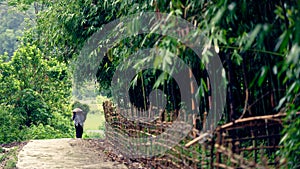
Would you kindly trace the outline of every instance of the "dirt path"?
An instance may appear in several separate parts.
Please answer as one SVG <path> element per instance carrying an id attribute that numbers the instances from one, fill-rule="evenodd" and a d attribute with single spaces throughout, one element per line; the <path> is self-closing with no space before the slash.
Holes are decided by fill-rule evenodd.
<path id="1" fill-rule="evenodd" d="M 17 168 L 22 169 L 51 169 L 55 168 L 76 169 L 124 169 L 128 168 L 125 165 L 115 161 L 109 161 L 103 151 L 95 148 L 95 140 L 93 143 L 89 140 L 75 139 L 54 139 L 50 140 L 33 140 L 23 147 L 18 156 Z M 104 144 L 103 141 L 96 141 L 99 142 L 100 146 Z"/>

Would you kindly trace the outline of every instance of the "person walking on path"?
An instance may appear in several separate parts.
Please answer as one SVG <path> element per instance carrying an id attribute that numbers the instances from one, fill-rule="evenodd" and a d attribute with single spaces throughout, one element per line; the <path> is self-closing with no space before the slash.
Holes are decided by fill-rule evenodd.
<path id="1" fill-rule="evenodd" d="M 85 123 L 87 113 L 83 111 L 83 110 L 79 108 L 75 108 L 72 112 L 73 112 L 73 116 L 72 119 L 74 122 L 75 127 L 76 131 L 76 138 L 82 138 L 83 131 L 84 121 Z"/>

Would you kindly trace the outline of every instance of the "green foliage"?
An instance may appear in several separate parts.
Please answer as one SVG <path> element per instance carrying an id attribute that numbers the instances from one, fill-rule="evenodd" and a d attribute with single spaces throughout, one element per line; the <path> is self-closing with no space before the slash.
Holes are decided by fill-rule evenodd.
<path id="1" fill-rule="evenodd" d="M 22 119 L 20 117 L 12 115 L 8 109 L 2 106 L 0 106 L 0 134 L 0 143 L 7 143 L 15 141 L 19 141 L 23 139 L 22 137 L 23 137 L 20 133 L 20 127 Z"/>
<path id="2" fill-rule="evenodd" d="M 39 49 L 34 45 L 25 44 L 20 46 L 13 56 L 11 61 L 5 62 L 1 58 L 0 67 L 1 67 L 0 82 L 1 89 L 0 94 L 1 107 L 8 107 L 2 111 L 1 128 L 3 135 L 0 140 L 0 142 L 8 142 L 36 138 L 46 138 L 69 137 L 71 136 L 71 124 L 69 119 L 70 111 L 68 107 L 71 90 L 71 83 L 68 75 L 68 71 L 66 65 L 58 62 L 55 58 L 51 58 L 45 59 L 45 57 Z"/>
<path id="3" fill-rule="evenodd" d="M 46 139 L 61 138 L 65 138 L 72 137 L 72 132 L 61 131 L 61 130 L 59 127 L 55 126 L 57 128 L 51 127 L 53 126 L 40 124 L 38 125 L 34 125 L 27 129 L 27 130 L 25 133 L 25 138 L 30 139 Z M 64 123 L 63 125 L 65 125 Z"/>
<path id="4" fill-rule="evenodd" d="M 104 137 L 105 136 L 99 133 L 95 133 L 91 132 L 90 133 L 84 132 L 83 134 L 83 138 L 86 139 L 92 139 L 90 138 L 96 139 L 94 138 L 99 139 L 103 139 Z"/>
<path id="5" fill-rule="evenodd" d="M 295 44 L 292 48 L 287 56 L 283 69 L 287 75 L 285 79 L 287 86 L 288 86 L 286 96 L 282 98 L 281 103 L 285 103 L 285 107 L 287 114 L 285 126 L 283 133 L 284 135 L 281 142 L 284 147 L 280 154 L 287 158 L 289 168 L 295 168 L 295 169 L 300 167 L 300 151 L 299 153 L 300 145 L 300 120 L 299 115 L 295 114 L 300 112 L 300 44 Z"/>
<path id="6" fill-rule="evenodd" d="M 20 98 L 16 98 L 18 99 L 15 104 L 17 108 L 15 112 L 18 116 L 19 115 L 25 119 L 25 124 L 29 127 L 31 123 L 36 125 L 42 123 L 47 124 L 49 118 L 52 118 L 52 115 L 48 113 L 50 109 L 43 99 L 39 93 L 31 89 L 24 89 L 24 90 L 20 92 Z"/>
<path id="7" fill-rule="evenodd" d="M 16 159 L 9 159 L 6 163 L 6 167 L 5 165 L 4 169 L 10 169 L 16 167 L 17 161 Z"/>
<path id="8" fill-rule="evenodd" d="M 80 103 L 79 101 L 76 101 L 71 105 L 72 109 L 79 108 L 83 110 L 83 111 L 87 113 L 91 110 L 90 109 L 89 105 Z"/>
<path id="9" fill-rule="evenodd" d="M 7 152 L 0 152 L 0 160 L 1 166 L 5 169 L 11 169 L 16 168 L 17 158 L 18 147 L 12 147 L 14 148 L 10 148 Z"/>
<path id="10" fill-rule="evenodd" d="M 280 153 L 288 159 L 289 167 L 294 168 L 299 167 L 299 154 L 300 144 L 299 119 L 295 114 L 299 112 L 300 74 L 299 66 L 300 24 L 299 13 L 300 1 L 270 1 L 266 0 L 256 1 L 228 1 L 224 0 L 216 1 L 192 1 L 170 0 L 158 1 L 114 0 L 110 1 L 102 0 L 89 0 L 69 2 L 65 0 L 57 1 L 9 0 L 9 4 L 20 9 L 27 9 L 34 4 L 37 16 L 36 25 L 23 36 L 22 43 L 10 62 L 5 63 L 11 55 L 11 51 L 0 58 L 0 69 L 0 104 L 5 109 L 1 113 L 7 115 L 0 120 L 11 122 L 16 121 L 11 127 L 5 130 L 13 132 L 6 135 L 7 140 L 22 139 L 13 134 L 17 128 L 37 136 L 46 137 L 45 133 L 62 136 L 56 129 L 62 129 L 63 133 L 70 133 L 70 128 L 61 122 L 68 123 L 69 112 L 68 103 L 71 85 L 69 72 L 67 66 L 77 55 L 85 41 L 105 24 L 130 14 L 142 11 L 158 11 L 181 17 L 192 23 L 207 36 L 208 40 L 205 45 L 218 53 L 223 64 L 228 82 L 228 96 L 223 121 L 227 122 L 244 117 L 278 113 L 279 109 L 284 107 L 288 115 L 286 121 L 282 143 L 285 147 Z M 155 35 L 150 33 L 146 35 L 139 35 L 123 39 L 110 49 L 99 66 L 97 78 L 101 92 L 110 95 L 108 91 L 112 76 L 120 62 L 140 49 L 156 47 L 169 51 L 155 58 L 155 66 L 167 66 L 172 65 L 172 52 L 190 65 L 199 85 L 203 102 L 207 104 L 208 93 L 203 71 L 204 67 L 203 63 L 210 55 L 209 49 L 204 52 L 202 64 L 195 54 L 175 39 L 165 36 Z M 143 105 L 145 100 L 145 86 L 149 85 L 162 89 L 168 94 L 170 107 L 175 107 L 174 99 L 179 101 L 178 90 L 174 84 L 170 90 L 163 81 L 168 81 L 167 85 L 173 83 L 171 78 L 160 72 L 143 71 L 137 74 L 132 83 L 134 88 L 133 95 L 137 103 Z M 6 38 L 13 38 L 13 33 L 9 25 L 0 26 L 0 40 Z M 199 108 L 201 112 L 207 108 L 203 106 Z M 142 60 L 137 64 L 143 64 L 146 60 Z M 1 42 L 0 45 L 8 45 Z M 139 90 L 138 86 L 142 86 Z"/>
<path id="11" fill-rule="evenodd" d="M 9 6 L 5 3 L 4 4 L 0 4 L 0 55 L 2 55 L 6 52 L 10 58 L 11 57 L 18 46 L 19 39 L 23 34 L 23 30 L 26 28 L 27 22 L 25 18 L 32 17 L 32 15 L 31 11 L 27 11 L 26 14 L 23 13 L 19 11 L 14 8 Z"/>

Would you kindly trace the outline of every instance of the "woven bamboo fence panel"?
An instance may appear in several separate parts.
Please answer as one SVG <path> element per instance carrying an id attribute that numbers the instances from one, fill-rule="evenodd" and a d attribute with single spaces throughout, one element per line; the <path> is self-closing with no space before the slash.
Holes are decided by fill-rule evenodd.
<path id="1" fill-rule="evenodd" d="M 137 153 L 140 147 L 145 147 L 144 142 L 129 142 L 128 137 L 140 138 L 143 137 L 155 137 L 163 133 L 167 127 L 172 126 L 172 118 L 169 118 L 169 121 L 164 121 L 165 117 L 161 117 L 151 122 L 145 122 L 133 119 L 127 119 L 121 114 L 128 113 L 136 113 L 134 112 L 123 112 L 116 110 L 111 101 L 106 101 L 103 105 L 106 122 L 106 141 L 125 156 L 134 157 L 136 161 L 142 162 L 148 168 L 182 168 L 186 169 L 207 168 L 222 168 L 226 169 L 243 168 L 279 168 L 285 164 L 280 162 L 280 158 L 275 154 L 281 147 L 279 143 L 281 137 L 282 121 L 286 114 L 281 114 L 261 116 L 245 118 L 220 126 L 212 133 L 202 133 L 194 127 L 188 136 L 173 147 L 169 147 L 168 142 L 172 142 L 172 136 L 165 142 L 157 143 L 170 149 L 163 154 L 150 157 Z M 175 115 L 174 111 L 169 117 Z"/>

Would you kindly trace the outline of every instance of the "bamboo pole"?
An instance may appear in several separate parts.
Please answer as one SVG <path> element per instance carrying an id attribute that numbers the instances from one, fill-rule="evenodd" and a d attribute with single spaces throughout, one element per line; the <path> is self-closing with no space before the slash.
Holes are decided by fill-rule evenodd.
<path id="1" fill-rule="evenodd" d="M 259 116 L 251 117 L 235 120 L 234 122 L 230 122 L 226 124 L 221 126 L 218 128 L 216 129 L 218 130 L 227 128 L 233 125 L 234 124 L 245 122 L 251 121 L 254 120 L 260 120 L 269 119 L 278 118 L 285 117 L 286 115 L 286 113 L 280 113 L 273 115 L 269 115 Z M 300 115 L 300 112 L 297 112 L 296 115 Z"/>

